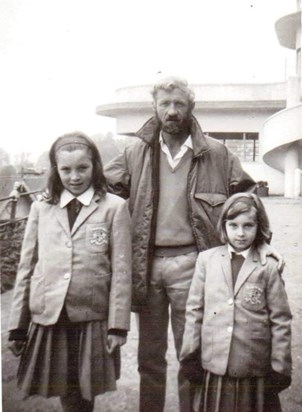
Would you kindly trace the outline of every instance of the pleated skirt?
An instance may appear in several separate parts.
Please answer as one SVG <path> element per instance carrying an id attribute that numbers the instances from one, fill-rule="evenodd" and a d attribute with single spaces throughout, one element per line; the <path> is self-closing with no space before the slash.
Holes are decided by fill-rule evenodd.
<path id="1" fill-rule="evenodd" d="M 208 371 L 204 371 L 203 380 L 203 384 L 195 389 L 193 412 L 282 412 L 280 401 L 278 395 L 270 392 L 265 388 L 264 378 L 252 377 L 254 378 L 235 378 L 227 376 L 218 376 Z"/>
<path id="2" fill-rule="evenodd" d="M 70 322 L 65 312 L 63 312 L 57 324 L 47 327 L 33 323 L 30 328 L 27 344 L 21 358 L 18 370 L 17 379 L 18 385 L 27 396 L 40 395 L 45 397 L 60 396 L 65 396 L 75 389 L 80 391 L 83 398 L 92 401 L 95 396 L 104 392 L 116 390 L 116 381 L 120 375 L 120 353 L 119 349 L 114 355 L 109 355 L 106 349 L 107 337 L 107 322 L 94 321 L 75 323 Z"/>

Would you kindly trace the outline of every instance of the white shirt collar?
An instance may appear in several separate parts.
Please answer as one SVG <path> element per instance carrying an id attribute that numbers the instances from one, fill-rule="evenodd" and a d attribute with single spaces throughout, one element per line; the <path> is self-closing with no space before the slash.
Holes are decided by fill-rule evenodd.
<path id="1" fill-rule="evenodd" d="M 184 146 L 185 146 L 192 149 L 193 151 L 193 145 L 191 135 L 189 135 L 185 142 L 182 145 L 180 149 L 181 151 Z M 165 143 L 163 138 L 162 133 L 160 133 L 159 140 L 162 146 L 163 145 L 167 147 L 166 143 Z"/>
<path id="2" fill-rule="evenodd" d="M 193 150 L 193 148 L 192 139 L 190 135 L 188 137 L 185 142 L 184 142 L 180 148 L 179 152 L 176 154 L 174 158 L 172 158 L 170 151 L 163 138 L 162 133 L 160 133 L 159 141 L 160 143 L 161 149 L 166 155 L 168 162 L 172 168 L 173 169 L 177 166 L 181 159 L 187 151 L 189 149 Z"/>
<path id="3" fill-rule="evenodd" d="M 231 246 L 233 245 L 228 244 L 228 250 L 230 258 L 232 258 L 232 253 L 234 253 L 238 255 L 241 255 L 246 259 L 251 248 L 251 247 L 240 252 L 235 251 L 233 247 Z"/>
<path id="4" fill-rule="evenodd" d="M 95 192 L 94 188 L 91 185 L 85 192 L 80 195 L 76 197 L 72 193 L 65 189 L 62 192 L 60 198 L 60 207 L 63 208 L 72 200 L 76 198 L 85 206 L 89 206 L 93 197 Z"/>

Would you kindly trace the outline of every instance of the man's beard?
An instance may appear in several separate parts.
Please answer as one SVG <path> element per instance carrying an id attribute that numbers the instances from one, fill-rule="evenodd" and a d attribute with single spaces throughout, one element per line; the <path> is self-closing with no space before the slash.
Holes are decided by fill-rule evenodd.
<path id="1" fill-rule="evenodd" d="M 187 116 L 182 119 L 180 119 L 176 116 L 171 117 L 167 118 L 163 123 L 156 112 L 155 111 L 156 117 L 161 127 L 161 130 L 169 134 L 173 135 L 177 135 L 183 132 L 188 130 L 190 113 L 188 112 Z"/>

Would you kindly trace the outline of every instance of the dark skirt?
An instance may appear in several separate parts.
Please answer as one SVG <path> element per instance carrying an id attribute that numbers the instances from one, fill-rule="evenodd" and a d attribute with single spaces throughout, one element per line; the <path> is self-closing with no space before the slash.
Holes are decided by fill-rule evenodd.
<path id="1" fill-rule="evenodd" d="M 234 378 L 227 376 L 218 376 L 208 371 L 204 371 L 203 380 L 203 384 L 195 389 L 194 404 L 194 411 L 197 412 L 282 412 L 280 401 L 277 394 L 269 392 L 265 387 L 264 378 L 252 377 L 254 378 Z"/>
<path id="2" fill-rule="evenodd" d="M 75 323 L 70 322 L 64 312 L 56 325 L 46 327 L 33 323 L 30 329 L 27 343 L 21 358 L 17 377 L 19 386 L 28 396 L 37 394 L 45 397 L 58 396 L 66 396 L 73 388 L 80 389 L 83 398 L 91 401 L 97 395 L 109 391 L 116 390 L 116 381 L 119 377 L 120 369 L 120 353 L 119 349 L 113 356 L 108 354 L 106 349 L 107 335 L 107 322 L 94 321 Z"/>

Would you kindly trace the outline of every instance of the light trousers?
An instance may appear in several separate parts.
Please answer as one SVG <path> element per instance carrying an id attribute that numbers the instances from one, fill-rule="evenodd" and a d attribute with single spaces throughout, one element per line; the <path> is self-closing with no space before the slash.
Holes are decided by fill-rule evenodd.
<path id="1" fill-rule="evenodd" d="M 179 359 L 181 349 L 185 323 L 185 315 L 186 303 L 197 257 L 197 251 L 174 257 L 154 257 L 152 268 L 150 284 L 148 291 L 148 301 L 146 306 L 139 316 L 139 338 L 138 361 L 140 377 L 140 412 L 160 412 L 164 411 L 167 367 L 166 355 L 168 343 L 169 308 L 170 309 L 172 330 L 174 338 L 177 359 Z M 184 377 L 180 368 L 178 374 L 178 386 L 180 411 L 187 412 L 191 410 L 192 397 L 189 383 Z"/>

